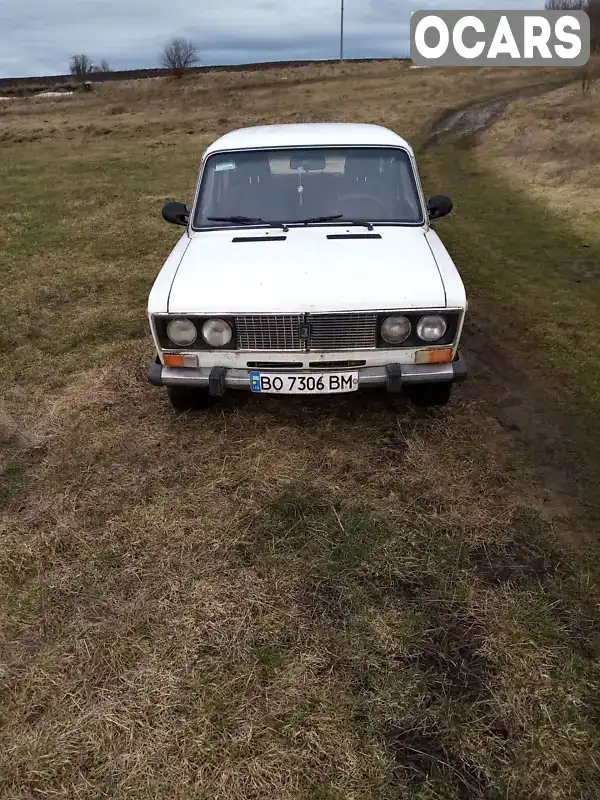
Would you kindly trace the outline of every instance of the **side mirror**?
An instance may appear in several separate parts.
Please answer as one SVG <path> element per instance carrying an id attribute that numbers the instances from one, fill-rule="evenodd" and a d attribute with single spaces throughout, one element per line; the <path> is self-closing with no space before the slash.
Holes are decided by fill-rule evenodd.
<path id="1" fill-rule="evenodd" d="M 162 209 L 162 215 L 164 220 L 170 223 L 183 226 L 187 226 L 189 219 L 190 211 L 185 204 L 178 202 L 167 202 Z"/>
<path id="2" fill-rule="evenodd" d="M 453 207 L 453 202 L 449 197 L 442 195 L 437 195 L 430 198 L 427 202 L 427 207 L 430 221 L 448 215 L 451 211 Z"/>

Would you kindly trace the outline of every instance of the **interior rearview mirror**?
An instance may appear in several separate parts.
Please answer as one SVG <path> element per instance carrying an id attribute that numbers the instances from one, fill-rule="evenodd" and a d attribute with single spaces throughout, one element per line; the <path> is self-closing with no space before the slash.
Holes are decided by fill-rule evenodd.
<path id="1" fill-rule="evenodd" d="M 290 169 L 295 170 L 302 168 L 306 171 L 320 171 L 326 169 L 326 159 L 324 155 L 305 154 L 307 155 L 293 156 L 289 160 Z"/>
<path id="2" fill-rule="evenodd" d="M 453 207 L 453 202 L 449 197 L 442 195 L 437 195 L 430 198 L 427 202 L 428 215 L 430 220 L 437 219 L 450 213 Z"/>
<path id="3" fill-rule="evenodd" d="M 164 204 L 162 211 L 162 215 L 164 220 L 170 223 L 183 226 L 187 226 L 189 219 L 190 211 L 185 204 L 178 202 L 171 201 Z"/>

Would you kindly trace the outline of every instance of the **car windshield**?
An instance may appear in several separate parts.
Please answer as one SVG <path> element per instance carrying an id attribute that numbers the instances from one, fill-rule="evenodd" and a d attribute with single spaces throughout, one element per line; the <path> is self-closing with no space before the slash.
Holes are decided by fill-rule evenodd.
<path id="1" fill-rule="evenodd" d="M 327 217 L 331 224 L 348 222 L 390 223 L 410 225 L 422 224 L 423 216 L 414 171 L 407 151 L 400 148 L 303 148 L 298 150 L 282 149 L 244 151 L 211 154 L 206 161 L 193 222 L 194 229 L 288 222 L 317 223 Z"/>

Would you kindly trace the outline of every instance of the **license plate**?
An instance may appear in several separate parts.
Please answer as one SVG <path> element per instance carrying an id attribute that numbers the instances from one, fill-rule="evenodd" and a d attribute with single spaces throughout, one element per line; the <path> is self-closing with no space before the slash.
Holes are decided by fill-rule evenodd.
<path id="1" fill-rule="evenodd" d="M 260 393 L 289 394 L 326 394 L 356 391 L 358 387 L 358 372 L 295 374 L 268 373 L 252 372 L 250 376 L 250 387 L 253 392 Z"/>

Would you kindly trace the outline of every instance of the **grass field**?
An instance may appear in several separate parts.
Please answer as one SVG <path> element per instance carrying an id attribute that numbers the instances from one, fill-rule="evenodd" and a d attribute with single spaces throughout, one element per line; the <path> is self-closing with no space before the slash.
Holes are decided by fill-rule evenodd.
<path id="1" fill-rule="evenodd" d="M 566 216 L 582 238 L 598 238 L 598 211 L 600 207 L 600 169 L 598 131 L 600 124 L 600 106 L 596 90 L 590 94 L 582 92 L 578 83 L 558 89 L 532 101 L 520 101 L 514 104 L 510 112 L 483 136 L 480 149 L 482 156 L 516 185 L 525 187 L 528 193 L 533 193 L 537 200 L 558 216 Z"/>
<path id="2" fill-rule="evenodd" d="M 559 83 L 565 72 L 410 70 L 400 64 L 347 64 L 264 73 L 206 75 L 180 83 L 159 79 L 101 86 L 91 95 L 56 101 L 14 100 L 1 107 L 1 181 L 0 410 L 0 798 L 126 798 L 330 800 L 564 799 L 597 797 L 600 774 L 600 659 L 598 457 L 598 228 L 556 205 L 552 181 L 538 188 L 549 148 L 533 133 L 516 157 L 508 120 L 530 111 L 517 102 L 484 134 L 426 144 L 425 132 L 443 110 L 533 83 Z M 456 211 L 437 226 L 463 273 L 471 303 L 464 345 L 473 373 L 445 411 L 429 415 L 377 395 L 309 402 L 233 397 L 211 411 L 174 416 L 163 392 L 148 385 L 145 370 L 151 351 L 143 314 L 150 285 L 179 234 L 162 221 L 159 210 L 166 199 L 190 200 L 202 149 L 219 134 L 240 125 L 304 120 L 379 121 L 416 142 L 426 193 L 451 193 Z M 559 102 L 558 126 L 564 139 L 597 131 L 598 88 L 585 101 L 569 88 L 527 102 L 551 111 Z M 576 197 L 583 149 L 576 147 L 562 173 L 560 191 Z"/>

